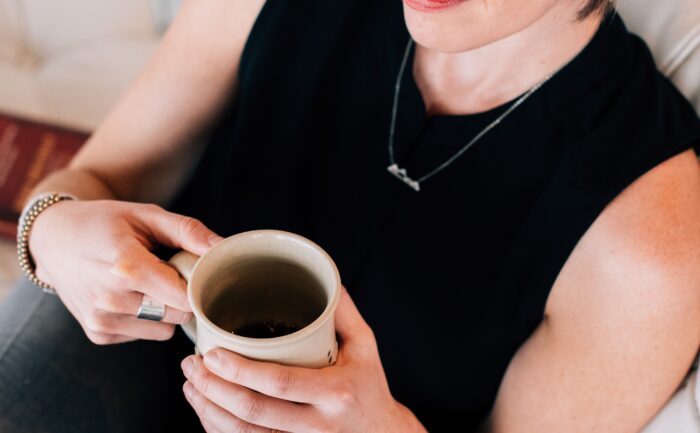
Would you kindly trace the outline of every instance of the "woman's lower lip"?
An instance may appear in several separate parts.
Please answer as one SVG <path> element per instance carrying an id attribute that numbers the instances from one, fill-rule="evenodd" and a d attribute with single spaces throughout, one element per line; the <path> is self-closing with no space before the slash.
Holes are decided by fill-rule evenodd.
<path id="1" fill-rule="evenodd" d="M 443 10 L 454 6 L 458 4 L 463 2 L 465 0 L 403 0 L 405 4 L 414 9 L 423 12 L 433 12 Z"/>

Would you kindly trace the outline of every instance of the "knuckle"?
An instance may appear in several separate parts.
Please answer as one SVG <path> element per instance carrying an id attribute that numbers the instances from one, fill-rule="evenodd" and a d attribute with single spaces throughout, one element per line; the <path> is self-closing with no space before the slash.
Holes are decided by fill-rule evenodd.
<path id="1" fill-rule="evenodd" d="M 379 357 L 379 353 L 378 348 L 374 341 L 367 344 L 364 349 L 360 354 L 360 361 L 365 363 L 374 364 Z"/>
<path id="2" fill-rule="evenodd" d="M 163 208 L 155 204 L 151 203 L 147 203 L 142 205 L 142 209 L 147 212 L 153 213 L 158 212 L 163 212 L 164 210 Z"/>
<path id="3" fill-rule="evenodd" d="M 210 401 L 202 394 L 198 394 L 191 402 L 193 407 L 201 420 L 205 420 L 210 425 L 227 426 L 226 431 L 240 432 L 238 431 L 247 432 L 252 431 L 247 423 L 237 419 L 232 420 L 218 408 L 215 404 Z"/>
<path id="4" fill-rule="evenodd" d="M 243 421 L 237 420 L 233 426 L 232 425 L 233 431 L 233 433 L 253 433 L 253 427 L 248 423 Z"/>
<path id="5" fill-rule="evenodd" d="M 251 393 L 240 399 L 240 403 L 243 416 L 244 420 L 254 423 L 259 420 L 262 416 L 264 412 L 265 407 L 264 402 L 261 397 L 260 397 Z"/>
<path id="6" fill-rule="evenodd" d="M 132 205 L 127 212 L 134 217 L 139 218 L 151 214 L 160 213 L 165 212 L 163 208 L 155 204 L 151 203 L 141 203 L 143 204 Z"/>
<path id="7" fill-rule="evenodd" d="M 195 369 L 192 375 L 191 380 L 196 386 L 199 391 L 204 395 L 208 395 L 211 382 L 211 377 L 206 373 L 205 369 L 201 368 L 195 368 Z"/>
<path id="8" fill-rule="evenodd" d="M 369 325 L 365 324 L 364 325 L 364 331 L 365 337 L 367 340 L 368 344 L 374 347 L 376 347 L 376 338 L 375 334 L 373 330 Z"/>
<path id="9" fill-rule="evenodd" d="M 95 307 L 100 310 L 108 312 L 119 312 L 121 308 L 121 298 L 118 294 L 108 292 L 104 292 L 97 297 L 95 301 Z"/>
<path id="10" fill-rule="evenodd" d="M 274 392 L 278 395 L 286 395 L 294 388 L 295 384 L 295 377 L 289 371 L 285 369 L 281 369 L 276 375 L 274 379 L 272 384 Z"/>
<path id="11" fill-rule="evenodd" d="M 173 325 L 169 325 L 167 326 L 163 326 L 162 329 L 156 339 L 160 341 L 165 341 L 169 340 L 174 336 L 175 330 L 175 326 Z"/>
<path id="12" fill-rule="evenodd" d="M 112 337 L 108 335 L 94 332 L 87 330 L 86 335 L 90 341 L 94 344 L 99 345 L 109 345 L 112 341 Z"/>
<path id="13" fill-rule="evenodd" d="M 340 381 L 336 384 L 334 392 L 334 399 L 340 407 L 348 409 L 354 407 L 357 402 L 357 395 L 352 384 L 347 381 Z"/>
<path id="14" fill-rule="evenodd" d="M 368 325 L 364 324 L 359 327 L 357 331 L 359 337 L 358 342 L 362 348 L 373 348 L 377 347 L 376 342 L 376 337 L 373 331 Z"/>
<path id="15" fill-rule="evenodd" d="M 172 314 L 172 321 L 176 324 L 181 324 L 188 323 L 193 317 L 192 313 L 190 313 L 175 309 L 173 309 Z"/>
<path id="16" fill-rule="evenodd" d="M 190 398 L 190 402 L 193 408 L 201 417 L 205 419 L 210 419 L 207 415 L 211 412 L 211 408 L 208 407 L 208 401 L 200 394 L 195 392 Z"/>
<path id="17" fill-rule="evenodd" d="M 194 232 L 200 228 L 202 224 L 196 219 L 192 217 L 186 216 L 182 216 L 179 222 L 178 229 L 179 233 L 184 236 L 188 235 Z"/>
<path id="18" fill-rule="evenodd" d="M 85 324 L 89 331 L 99 334 L 106 334 L 110 333 L 112 326 L 111 320 L 108 315 L 95 311 L 85 317 Z"/>
<path id="19" fill-rule="evenodd" d="M 242 368 L 238 363 L 232 362 L 225 356 L 219 356 L 220 367 L 220 371 L 225 372 L 227 380 L 234 383 L 239 383 L 243 376 L 243 372 Z"/>
<path id="20" fill-rule="evenodd" d="M 125 251 L 119 251 L 114 257 L 111 271 L 125 282 L 131 282 L 137 279 L 139 274 L 140 264 L 135 262 L 132 255 L 129 254 Z"/>

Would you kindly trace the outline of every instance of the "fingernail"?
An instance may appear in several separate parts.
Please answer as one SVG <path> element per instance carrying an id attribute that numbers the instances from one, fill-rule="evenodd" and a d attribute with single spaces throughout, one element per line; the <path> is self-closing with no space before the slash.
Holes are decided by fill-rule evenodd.
<path id="1" fill-rule="evenodd" d="M 210 235 L 208 239 L 208 242 L 210 246 L 213 246 L 223 240 L 224 238 L 218 235 Z"/>
<path id="2" fill-rule="evenodd" d="M 218 352 L 215 350 L 213 350 L 204 355 L 204 362 L 207 367 L 215 368 L 215 369 L 219 367 L 220 365 L 220 360 Z"/>
<path id="3" fill-rule="evenodd" d="M 194 362 L 192 358 L 191 357 L 187 357 L 182 361 L 181 366 L 182 369 L 186 377 L 190 376 L 194 367 Z"/>
<path id="4" fill-rule="evenodd" d="M 183 387 L 183 390 L 184 394 L 188 400 L 191 398 L 193 391 L 193 386 L 190 381 L 186 381 Z"/>

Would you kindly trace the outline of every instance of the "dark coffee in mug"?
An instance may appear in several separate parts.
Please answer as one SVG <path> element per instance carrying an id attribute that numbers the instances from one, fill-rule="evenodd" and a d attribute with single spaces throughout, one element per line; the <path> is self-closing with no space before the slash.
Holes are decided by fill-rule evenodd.
<path id="1" fill-rule="evenodd" d="M 302 329 L 310 324 L 324 312 L 328 302 L 327 297 L 322 284 L 310 271 L 294 263 L 274 258 L 265 259 L 257 258 L 248 262 L 239 262 L 234 269 L 224 272 L 228 276 L 226 281 L 216 295 L 206 303 L 204 310 L 206 317 L 219 328 L 240 336 L 254 338 L 273 338 L 290 334 Z"/>

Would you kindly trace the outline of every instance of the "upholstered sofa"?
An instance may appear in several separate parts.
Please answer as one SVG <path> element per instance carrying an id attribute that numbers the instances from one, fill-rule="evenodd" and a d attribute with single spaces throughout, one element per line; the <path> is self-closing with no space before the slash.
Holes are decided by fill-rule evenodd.
<path id="1" fill-rule="evenodd" d="M 0 112 L 87 131 L 95 128 L 149 57 L 157 45 L 161 34 L 171 17 L 179 0 L 0 0 Z M 19 275 L 12 242 L 0 241 L 0 300 Z"/>

